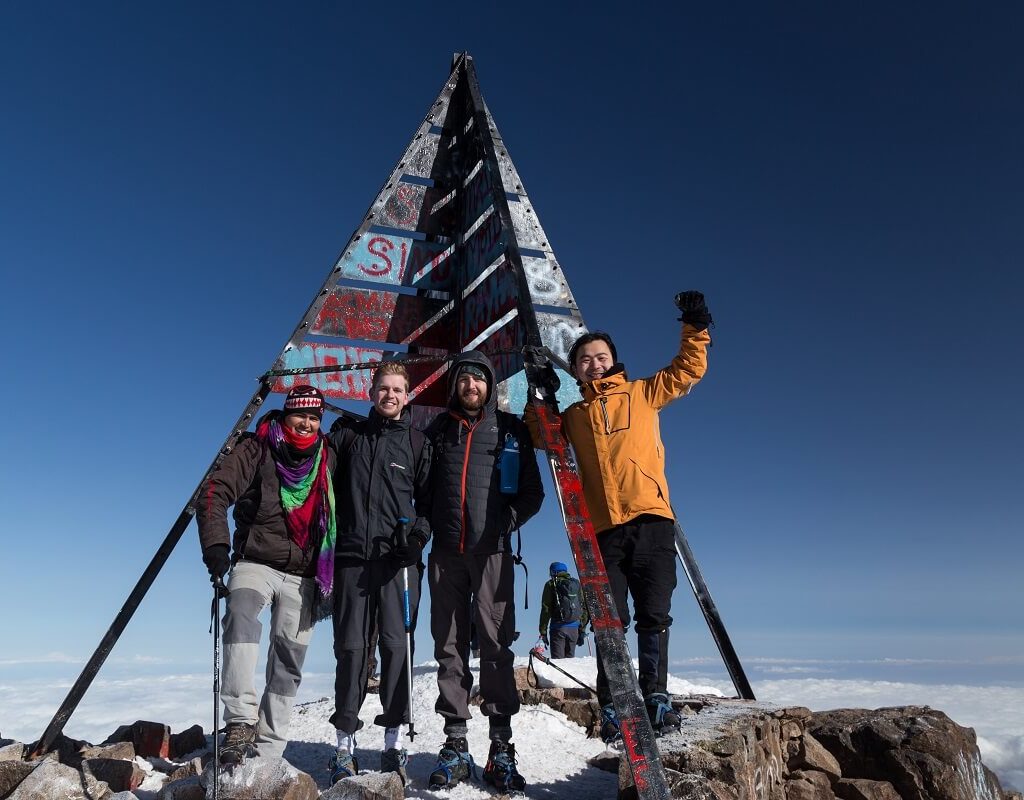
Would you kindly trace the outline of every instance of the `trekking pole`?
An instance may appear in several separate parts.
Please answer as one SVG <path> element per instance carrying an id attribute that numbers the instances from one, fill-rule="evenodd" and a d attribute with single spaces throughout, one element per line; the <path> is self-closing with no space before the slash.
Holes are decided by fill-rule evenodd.
<path id="1" fill-rule="evenodd" d="M 531 658 L 535 656 L 543 662 L 561 673 L 592 693 L 596 697 L 598 692 L 565 670 L 553 663 L 544 653 L 540 647 L 536 646 L 530 652 Z"/>
<path id="2" fill-rule="evenodd" d="M 228 591 L 221 577 L 217 576 L 213 581 L 214 594 L 211 611 L 211 626 L 213 630 L 214 647 L 213 652 L 213 692 L 214 696 L 213 723 L 213 787 L 212 796 L 213 800 L 218 800 L 220 757 L 219 737 L 220 673 L 220 664 L 222 640 L 222 635 L 220 615 L 220 597 L 227 597 Z"/>
<path id="3" fill-rule="evenodd" d="M 409 721 L 408 726 L 408 735 L 410 742 L 413 742 L 416 734 L 414 725 L 413 712 L 412 650 L 412 628 L 411 609 L 409 593 L 409 566 L 403 566 L 403 603 L 404 623 L 406 635 L 406 661 Z M 396 531 L 399 548 L 404 548 L 407 544 L 408 539 L 407 532 L 408 518 L 403 517 L 398 519 L 398 526 Z"/>

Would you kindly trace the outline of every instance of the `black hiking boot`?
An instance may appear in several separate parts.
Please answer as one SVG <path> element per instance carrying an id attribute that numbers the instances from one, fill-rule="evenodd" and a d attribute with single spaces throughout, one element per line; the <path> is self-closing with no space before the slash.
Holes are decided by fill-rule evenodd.
<path id="1" fill-rule="evenodd" d="M 229 765 L 238 764 L 246 758 L 256 754 L 255 742 L 256 734 L 255 726 L 247 723 L 230 723 L 225 728 L 224 739 L 220 749 L 220 760 L 222 764 Z"/>
<path id="2" fill-rule="evenodd" d="M 483 774 L 484 781 L 494 786 L 500 791 L 510 794 L 521 794 L 525 791 L 526 783 L 525 778 L 518 772 L 514 744 L 500 741 L 492 740 L 487 762 Z"/>
<path id="3" fill-rule="evenodd" d="M 681 729 L 681 717 L 671 704 L 668 694 L 658 692 L 648 695 L 645 699 L 646 709 L 655 733 L 660 734 Z"/>
<path id="4" fill-rule="evenodd" d="M 434 789 L 449 788 L 470 777 L 474 771 L 474 762 L 468 751 L 467 740 L 463 737 L 446 739 L 439 753 L 437 765 L 429 777 L 429 788 Z"/>

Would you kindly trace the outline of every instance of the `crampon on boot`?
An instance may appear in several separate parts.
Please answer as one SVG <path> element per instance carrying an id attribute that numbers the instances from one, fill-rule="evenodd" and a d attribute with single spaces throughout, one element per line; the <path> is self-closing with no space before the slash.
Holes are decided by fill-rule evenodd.
<path id="1" fill-rule="evenodd" d="M 654 732 L 660 734 L 679 729 L 681 725 L 681 716 L 673 707 L 667 694 L 658 692 L 648 695 L 644 701 Z"/>
<path id="2" fill-rule="evenodd" d="M 442 746 L 439 752 L 437 765 L 429 777 L 429 788 L 434 789 L 450 787 L 470 777 L 474 772 L 474 765 L 472 757 L 469 753 L 465 737 L 448 738 Z"/>
<path id="3" fill-rule="evenodd" d="M 524 792 L 526 785 L 525 778 L 518 772 L 514 744 L 492 740 L 488 757 L 483 774 L 484 781 L 492 785 L 501 791 L 512 794 Z"/>
<path id="4" fill-rule="evenodd" d="M 231 723 L 226 726 L 224 739 L 220 749 L 220 760 L 222 764 L 227 765 L 238 764 L 246 758 L 256 754 L 255 740 L 256 736 L 255 726 L 247 723 Z"/>
<path id="5" fill-rule="evenodd" d="M 621 737 L 620 724 L 614 708 L 611 704 L 604 706 L 601 710 L 601 721 L 599 733 L 602 740 L 605 744 L 609 744 L 617 740 Z"/>
<path id="6" fill-rule="evenodd" d="M 357 775 L 359 771 L 357 759 L 347 750 L 338 749 L 331 758 L 329 764 L 332 785 L 345 778 Z"/>

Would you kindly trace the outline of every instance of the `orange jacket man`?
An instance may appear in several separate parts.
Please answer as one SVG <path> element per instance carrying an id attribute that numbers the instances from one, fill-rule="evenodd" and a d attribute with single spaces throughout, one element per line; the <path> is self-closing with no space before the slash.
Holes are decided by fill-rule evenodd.
<path id="1" fill-rule="evenodd" d="M 667 692 L 668 636 L 671 596 L 676 584 L 675 559 L 675 525 L 665 473 L 665 450 L 660 434 L 659 411 L 670 402 L 686 395 L 706 372 L 711 317 L 701 292 L 689 291 L 676 296 L 683 324 L 679 351 L 670 364 L 650 377 L 630 381 L 618 359 L 612 337 L 600 331 L 582 335 L 570 350 L 569 361 L 584 398 L 563 411 L 562 430 L 575 451 L 585 496 L 620 617 L 625 628 L 630 622 L 627 595 L 632 595 L 639 651 L 639 683 L 655 730 L 679 725 L 679 716 L 672 710 Z M 609 741 L 617 736 L 618 728 L 603 668 L 599 658 L 597 688 L 603 712 L 602 736 Z M 533 408 L 528 404 L 524 417 L 538 446 L 539 440 Z"/>

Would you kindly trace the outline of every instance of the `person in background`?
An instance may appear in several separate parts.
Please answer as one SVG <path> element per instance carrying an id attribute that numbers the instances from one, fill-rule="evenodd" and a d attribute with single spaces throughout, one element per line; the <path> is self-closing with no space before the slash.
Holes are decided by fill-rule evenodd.
<path id="1" fill-rule="evenodd" d="M 545 584 L 542 595 L 539 625 L 541 639 L 549 650 L 552 659 L 571 658 L 575 656 L 575 648 L 583 645 L 585 638 L 585 627 L 589 619 L 578 580 L 570 575 L 567 565 L 563 562 L 552 562 L 549 568 L 550 579 Z"/>

